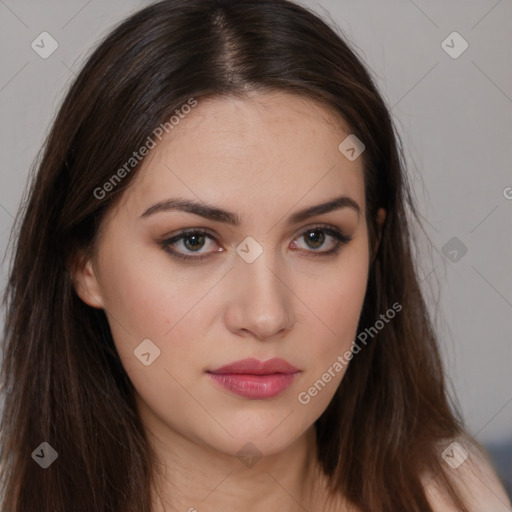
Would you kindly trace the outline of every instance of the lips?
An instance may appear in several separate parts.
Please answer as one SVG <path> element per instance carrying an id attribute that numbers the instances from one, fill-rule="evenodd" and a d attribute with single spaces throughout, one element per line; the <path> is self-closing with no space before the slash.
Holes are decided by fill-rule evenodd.
<path id="1" fill-rule="evenodd" d="M 282 392 L 290 386 L 295 378 L 300 372 L 298 369 L 283 359 L 275 358 L 265 361 L 261 361 L 254 358 L 249 358 L 228 364 L 207 372 L 210 378 L 225 389 L 240 396 L 251 399 L 262 399 L 274 397 Z"/>
<path id="2" fill-rule="evenodd" d="M 221 375 L 226 374 L 241 374 L 266 375 L 278 373 L 287 374 L 295 373 L 299 371 L 298 369 L 283 359 L 275 358 L 265 361 L 261 361 L 254 358 L 250 358 L 248 359 L 240 360 L 218 368 L 214 370 L 209 370 L 209 373 Z"/>

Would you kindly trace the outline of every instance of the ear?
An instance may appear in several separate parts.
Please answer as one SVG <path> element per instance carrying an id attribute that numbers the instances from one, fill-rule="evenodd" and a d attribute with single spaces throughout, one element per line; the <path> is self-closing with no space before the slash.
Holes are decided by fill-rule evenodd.
<path id="1" fill-rule="evenodd" d="M 104 306 L 102 295 L 93 262 L 92 258 L 81 253 L 77 258 L 75 263 L 71 272 L 73 284 L 77 295 L 88 305 L 95 308 L 102 309 Z"/>
<path id="2" fill-rule="evenodd" d="M 376 220 L 377 226 L 376 241 L 373 249 L 372 262 L 375 258 L 381 241 L 383 227 L 386 217 L 386 211 L 384 208 L 380 208 L 377 212 L 377 218 Z"/>

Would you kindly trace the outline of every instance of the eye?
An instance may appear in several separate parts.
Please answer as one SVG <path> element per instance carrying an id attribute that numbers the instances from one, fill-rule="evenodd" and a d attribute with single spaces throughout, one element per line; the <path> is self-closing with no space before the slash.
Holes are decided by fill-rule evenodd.
<path id="1" fill-rule="evenodd" d="M 221 252 L 223 249 L 201 251 L 205 246 L 208 250 L 208 246 L 215 240 L 215 236 L 205 229 L 199 229 L 195 228 L 193 229 L 185 230 L 178 234 L 168 239 L 158 242 L 168 252 L 173 256 L 185 260 L 201 260 L 208 256 L 211 252 Z"/>
<path id="2" fill-rule="evenodd" d="M 337 254 L 341 245 L 349 243 L 351 241 L 351 237 L 342 233 L 337 228 L 322 226 L 315 226 L 302 232 L 302 235 L 293 241 L 294 248 L 302 249 L 304 246 L 298 245 L 297 240 L 306 242 L 305 243 L 305 251 L 310 253 L 314 256 L 324 256 L 333 254 Z M 326 246 L 327 241 L 327 250 L 317 250 Z"/>

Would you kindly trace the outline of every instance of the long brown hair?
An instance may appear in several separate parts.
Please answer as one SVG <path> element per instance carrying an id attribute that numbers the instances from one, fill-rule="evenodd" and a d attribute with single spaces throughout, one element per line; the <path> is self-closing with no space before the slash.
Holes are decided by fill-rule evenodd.
<path id="1" fill-rule="evenodd" d="M 466 509 L 440 455 L 440 443 L 464 433 L 448 399 L 435 334 L 419 285 L 412 254 L 413 240 L 407 215 L 412 214 L 420 224 L 406 179 L 399 141 L 386 106 L 364 66 L 340 35 L 312 12 L 287 0 L 165 0 L 140 10 L 115 28 L 92 54 L 69 90 L 54 122 L 13 231 L 16 242 L 5 296 L 6 314 L 2 384 L 5 401 L 1 425 L 2 509 L 13 512 L 126 511 L 149 512 L 153 457 L 134 404 L 133 387 L 117 355 L 104 311 L 87 306 L 76 294 L 71 274 L 80 251 L 93 251 L 102 219 L 134 179 L 138 164 L 106 194 L 96 192 L 146 142 L 149 135 L 192 98 L 243 96 L 247 90 L 284 91 L 317 101 L 338 114 L 365 145 L 363 160 L 370 243 L 377 249 L 371 263 L 367 290 L 358 331 L 370 326 L 397 301 L 404 308 L 351 363 L 331 403 L 316 423 L 319 459 L 334 492 L 340 492 L 364 511 L 430 511 L 423 485 L 423 474 L 434 475 L 461 510 Z M 45 441 L 58 452 L 58 462 L 43 470 L 30 456 Z M 377 245 L 377 209 L 388 211 L 380 241 Z"/>

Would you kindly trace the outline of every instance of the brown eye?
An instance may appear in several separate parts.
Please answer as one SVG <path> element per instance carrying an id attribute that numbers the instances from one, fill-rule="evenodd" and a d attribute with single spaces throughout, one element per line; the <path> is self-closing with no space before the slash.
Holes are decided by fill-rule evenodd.
<path id="1" fill-rule="evenodd" d="M 214 244 L 215 238 L 212 234 L 205 230 L 195 229 L 191 229 L 182 232 L 168 239 L 158 242 L 163 247 L 165 251 L 169 253 L 174 257 L 185 260 L 201 260 L 208 257 L 215 252 L 219 252 L 223 249 L 201 251 L 204 247 L 208 247 L 209 243 Z"/>
<path id="2" fill-rule="evenodd" d="M 204 245 L 205 239 L 206 237 L 203 235 L 192 234 L 194 235 L 188 235 L 183 237 L 184 245 L 188 250 L 195 251 L 199 249 Z"/>
<path id="3" fill-rule="evenodd" d="M 327 227 L 317 226 L 304 231 L 294 242 L 294 248 L 304 249 L 306 251 L 316 256 L 336 254 L 342 244 L 346 244 L 351 241 L 351 237 L 343 234 L 335 228 Z M 301 240 L 305 241 L 305 246 L 300 247 L 299 242 Z M 326 250 L 318 250 L 321 248 L 327 246 Z"/>
<path id="4" fill-rule="evenodd" d="M 320 230 L 311 230 L 303 235 L 306 242 L 312 249 L 317 249 L 323 245 L 325 241 L 325 234 Z"/>

